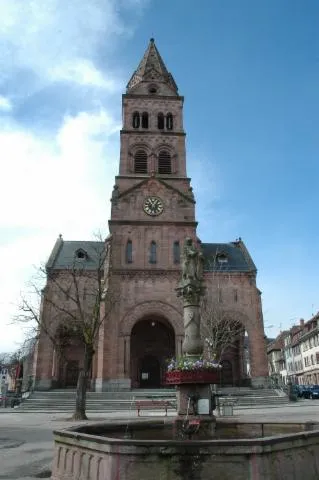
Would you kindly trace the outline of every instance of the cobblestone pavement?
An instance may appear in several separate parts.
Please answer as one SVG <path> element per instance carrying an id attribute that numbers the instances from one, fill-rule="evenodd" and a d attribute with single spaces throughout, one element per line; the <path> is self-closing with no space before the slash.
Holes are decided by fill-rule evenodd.
<path id="1" fill-rule="evenodd" d="M 51 464 L 53 453 L 53 441 L 52 430 L 64 428 L 84 422 L 73 422 L 67 419 L 68 414 L 64 413 L 51 414 L 41 413 L 24 413 L 7 409 L 0 409 L 0 480 L 34 480 L 38 478 L 50 478 Z M 239 419 L 244 421 L 283 422 L 319 421 L 319 401 L 313 400 L 303 400 L 299 402 L 277 407 L 235 409 L 233 419 Z M 95 412 L 90 415 L 90 422 L 109 419 L 132 418 L 132 412 L 118 412 L 103 414 L 103 412 Z M 153 416 L 150 411 L 145 416 Z"/>

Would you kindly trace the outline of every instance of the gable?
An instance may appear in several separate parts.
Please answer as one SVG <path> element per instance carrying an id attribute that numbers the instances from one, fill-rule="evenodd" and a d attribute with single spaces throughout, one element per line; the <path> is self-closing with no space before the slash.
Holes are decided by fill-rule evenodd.
<path id="1" fill-rule="evenodd" d="M 136 184 L 122 193 L 119 193 L 118 198 L 119 199 L 129 196 L 135 191 L 143 191 L 145 194 L 156 195 L 160 193 L 165 195 L 165 190 L 169 191 L 170 193 L 175 195 L 180 196 L 183 201 L 188 202 L 195 205 L 195 200 L 190 196 L 187 195 L 168 183 L 163 180 L 159 178 L 151 177 L 152 178 L 147 178 Z"/>

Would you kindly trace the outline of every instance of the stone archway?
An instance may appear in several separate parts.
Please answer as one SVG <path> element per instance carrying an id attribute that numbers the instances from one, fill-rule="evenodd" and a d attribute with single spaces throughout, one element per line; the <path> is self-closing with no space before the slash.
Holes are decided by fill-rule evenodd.
<path id="1" fill-rule="evenodd" d="M 175 335 L 174 330 L 168 321 L 163 317 L 159 317 L 152 315 L 143 318 L 135 324 L 132 330 L 130 340 L 130 375 L 133 388 L 161 388 L 164 384 L 164 374 L 166 370 L 167 361 L 175 355 Z"/>
<path id="2" fill-rule="evenodd" d="M 146 352 L 142 349 L 134 353 L 134 342 L 132 342 L 132 333 L 134 333 L 134 328 L 142 321 L 154 321 L 169 331 L 172 338 L 174 338 L 173 345 L 169 351 L 155 352 L 155 356 L 160 359 L 160 367 L 161 377 L 163 380 L 164 364 L 167 356 L 180 355 L 184 333 L 182 311 L 167 303 L 160 301 L 145 301 L 128 310 L 121 320 L 120 325 L 120 335 L 122 339 L 122 348 L 124 361 L 123 372 L 124 378 L 130 379 L 131 387 L 135 388 L 141 386 L 141 373 L 148 373 L 141 371 L 140 363 L 144 355 L 152 354 L 152 349 Z M 167 341 L 164 338 L 163 345 Z"/>
<path id="3" fill-rule="evenodd" d="M 159 301 L 147 301 L 139 304 L 126 312 L 120 323 L 120 335 L 124 337 L 132 335 L 130 334 L 135 324 L 141 319 L 147 317 L 151 318 L 152 316 L 157 317 L 161 317 L 167 319 L 174 330 L 176 337 L 184 337 L 184 330 L 182 313 L 182 309 L 178 310 L 173 306 L 167 303 Z"/>

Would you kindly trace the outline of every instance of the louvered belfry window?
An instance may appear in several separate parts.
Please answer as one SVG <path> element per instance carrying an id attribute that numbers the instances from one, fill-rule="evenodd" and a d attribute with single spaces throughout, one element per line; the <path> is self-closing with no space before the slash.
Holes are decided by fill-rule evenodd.
<path id="1" fill-rule="evenodd" d="M 139 150 L 135 153 L 134 158 L 134 172 L 137 173 L 143 174 L 147 173 L 147 153 L 143 150 Z"/>
<path id="2" fill-rule="evenodd" d="M 171 174 L 172 169 L 171 166 L 171 156 L 169 152 L 165 150 L 163 150 L 159 152 L 158 161 L 158 173 L 161 174 Z"/>

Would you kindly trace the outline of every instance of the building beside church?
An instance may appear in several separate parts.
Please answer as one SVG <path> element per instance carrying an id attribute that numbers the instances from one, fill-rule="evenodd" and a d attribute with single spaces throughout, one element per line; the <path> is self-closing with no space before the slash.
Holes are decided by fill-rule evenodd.
<path id="1" fill-rule="evenodd" d="M 59 237 L 48 260 L 47 269 L 57 276 L 66 274 L 76 256 L 83 259 L 88 270 L 94 272 L 94 251 L 107 247 L 109 252 L 107 269 L 112 286 L 118 291 L 120 299 L 107 322 L 101 326 L 91 376 L 92 388 L 98 390 L 161 387 L 167 359 L 181 354 L 184 331 L 181 300 L 176 296 L 175 288 L 180 277 L 180 259 L 185 238 L 190 236 L 205 256 L 205 280 L 208 296 L 215 299 L 227 313 L 243 325 L 243 334 L 232 353 L 223 358 L 222 383 L 239 385 L 247 382 L 247 368 L 244 349 L 244 334 L 248 335 L 250 375 L 252 384 L 257 385 L 266 383 L 268 372 L 261 300 L 261 294 L 256 285 L 256 268 L 250 255 L 242 240 L 222 244 L 201 242 L 196 234 L 195 198 L 187 172 L 183 110 L 184 97 L 180 96 L 174 78 L 168 71 L 152 38 L 143 57 L 128 83 L 123 99 L 123 124 L 120 136 L 121 141 L 119 173 L 116 177 L 111 202 L 110 234 L 106 242 L 66 241 Z M 67 362 L 60 363 L 49 339 L 42 335 L 39 340 L 34 362 L 35 388 L 40 389 L 74 386 L 82 360 L 81 346 L 75 338 L 68 343 Z M 51 315 L 44 293 L 41 315 Z M 67 301 L 61 294 L 61 302 Z"/>

